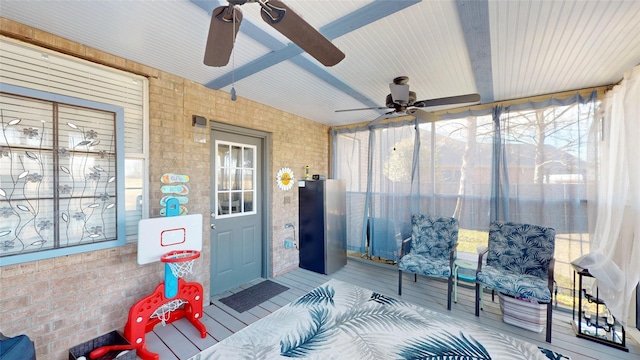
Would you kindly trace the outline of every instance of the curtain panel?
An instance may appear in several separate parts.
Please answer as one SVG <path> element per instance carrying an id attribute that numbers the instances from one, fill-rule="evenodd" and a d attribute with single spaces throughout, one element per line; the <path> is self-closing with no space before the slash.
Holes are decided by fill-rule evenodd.
<path id="1" fill-rule="evenodd" d="M 594 181 L 593 191 L 590 195 L 589 203 L 593 210 L 590 218 L 591 252 L 574 260 L 574 264 L 587 268 L 596 280 L 593 285 L 598 287 L 599 295 L 615 318 L 626 326 L 634 290 L 640 280 L 640 200 L 640 162 L 638 158 L 640 149 L 640 65 L 625 74 L 623 81 L 605 94 L 599 115 L 600 122 L 594 123 L 592 130 L 592 137 L 595 147 L 594 156 L 591 162 L 597 164 L 592 170 L 590 174 Z"/>
<path id="2" fill-rule="evenodd" d="M 486 233 L 492 220 L 518 221 L 553 227 L 561 234 L 566 254 L 557 263 L 564 280 L 562 287 L 569 294 L 571 274 L 570 260 L 588 252 L 588 218 L 586 206 L 588 136 L 597 104 L 596 92 L 585 98 L 577 95 L 565 99 L 552 99 L 542 102 L 518 104 L 507 107 L 498 106 L 480 111 L 441 115 L 438 122 L 422 122 L 411 117 L 404 121 L 332 130 L 332 177 L 347 179 L 348 249 L 369 256 L 378 256 L 393 261 L 397 259 L 399 242 L 410 235 L 410 215 L 416 213 L 454 217 L 459 220 L 461 230 L 458 251 L 475 253 L 478 246 L 486 244 Z"/>

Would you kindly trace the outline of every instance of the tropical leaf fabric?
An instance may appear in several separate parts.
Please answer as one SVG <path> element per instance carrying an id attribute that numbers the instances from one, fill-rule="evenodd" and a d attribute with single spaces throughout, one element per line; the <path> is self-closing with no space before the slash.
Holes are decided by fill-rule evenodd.
<path id="1" fill-rule="evenodd" d="M 447 278 L 451 275 L 450 252 L 454 249 L 458 242 L 458 221 L 454 218 L 444 218 L 422 214 L 413 214 L 412 219 L 411 250 L 401 258 L 398 264 L 398 270 L 410 272 L 433 277 Z"/>
<path id="2" fill-rule="evenodd" d="M 279 359 L 290 358 L 313 359 L 345 359 L 350 360 L 369 359 L 568 359 L 550 350 L 471 324 L 466 321 L 433 311 L 375 292 L 336 280 L 331 280 L 299 299 L 254 323 L 192 358 L 192 360 L 235 359 Z"/>
<path id="3" fill-rule="evenodd" d="M 549 265 L 554 256 L 555 236 L 555 229 L 536 225 L 497 221 L 491 223 L 489 233 L 489 250 L 487 256 L 487 263 L 477 275 L 476 281 L 486 287 L 511 296 L 534 300 L 543 303 L 551 302 L 552 295 L 548 288 L 548 275 Z"/>

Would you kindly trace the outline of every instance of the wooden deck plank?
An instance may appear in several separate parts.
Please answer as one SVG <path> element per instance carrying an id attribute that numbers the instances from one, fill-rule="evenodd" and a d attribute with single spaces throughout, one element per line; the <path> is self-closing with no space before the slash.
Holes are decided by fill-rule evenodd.
<path id="1" fill-rule="evenodd" d="M 418 276 L 418 281 L 414 283 L 412 274 L 404 274 L 402 296 L 398 296 L 398 271 L 395 267 L 364 260 L 350 258 L 346 266 L 340 270 L 327 276 L 302 269 L 297 269 L 282 275 L 272 280 L 288 287 L 287 291 L 243 313 L 236 313 L 218 300 L 253 285 L 261 280 L 257 279 L 238 288 L 212 297 L 212 305 L 205 308 L 205 315 L 202 320 L 213 341 L 220 341 L 248 324 L 266 316 L 333 278 L 346 282 L 427 308 L 433 311 L 455 317 L 476 325 L 486 327 L 496 331 L 558 352 L 570 357 L 574 360 L 596 360 L 606 359 L 635 360 L 640 359 L 640 345 L 631 337 L 627 336 L 628 353 L 584 339 L 576 338 L 571 325 L 572 313 L 554 308 L 553 317 L 553 338 L 551 344 L 545 342 L 544 332 L 536 333 L 503 322 L 498 297 L 492 303 L 490 294 L 484 294 L 484 308 L 477 318 L 474 313 L 475 301 L 475 287 L 467 284 L 458 287 L 458 303 L 452 303 L 451 311 L 446 310 L 447 282 Z"/>
<path id="2" fill-rule="evenodd" d="M 290 303 L 292 301 L 289 299 L 281 295 L 278 295 L 271 298 L 270 301 L 281 307 L 282 307 Z"/>
<path id="3" fill-rule="evenodd" d="M 205 349 L 214 345 L 217 341 L 209 334 L 204 338 L 202 338 L 199 331 L 185 318 L 183 318 L 171 324 L 174 326 L 201 351 Z"/>
<path id="4" fill-rule="evenodd" d="M 262 318 L 268 316 L 271 312 L 259 306 L 254 307 L 254 308 L 247 310 L 250 313 L 259 318 Z"/>
<path id="5" fill-rule="evenodd" d="M 240 321 L 245 324 L 248 325 L 258 320 L 261 318 L 247 311 L 241 313 L 226 305 L 222 303 L 218 303 L 214 305 L 217 306 L 222 310 Z"/>
<path id="6" fill-rule="evenodd" d="M 199 353 L 201 350 L 197 347 L 181 332 L 172 324 L 169 324 L 164 326 L 159 324 L 152 331 L 164 342 L 167 347 L 169 347 L 178 359 L 186 359 Z M 195 337 L 200 338 L 199 333 Z M 162 355 L 161 359 L 165 359 Z"/>
<path id="7" fill-rule="evenodd" d="M 208 334 L 212 337 L 218 342 L 232 335 L 233 332 L 221 324 L 217 321 L 210 317 L 206 314 L 201 318 L 201 322 L 205 325 Z"/>
<path id="8" fill-rule="evenodd" d="M 151 331 L 146 334 L 145 341 L 148 350 L 154 353 L 159 354 L 160 359 L 165 360 L 173 360 L 178 359 L 170 348 L 166 346 L 162 339 L 159 338 L 155 332 Z"/>
<path id="9" fill-rule="evenodd" d="M 217 305 L 219 304 L 214 304 L 205 308 L 204 312 L 209 316 L 222 324 L 232 332 L 236 332 L 248 325 L 246 324 L 229 314 L 220 308 L 223 304 Z"/>
<path id="10" fill-rule="evenodd" d="M 275 311 L 282 307 L 282 306 L 270 301 L 266 301 L 258 305 L 262 308 L 270 312 L 270 313 Z"/>

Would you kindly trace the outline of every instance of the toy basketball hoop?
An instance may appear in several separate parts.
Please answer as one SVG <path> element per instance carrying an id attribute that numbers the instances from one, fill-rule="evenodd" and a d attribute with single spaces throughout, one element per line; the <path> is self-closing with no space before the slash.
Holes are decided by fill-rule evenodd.
<path id="1" fill-rule="evenodd" d="M 170 268 L 172 273 L 176 278 L 180 278 L 184 276 L 193 272 L 193 264 L 195 260 L 200 256 L 200 251 L 194 250 L 178 250 L 169 252 L 161 256 L 160 261 L 166 264 Z"/>

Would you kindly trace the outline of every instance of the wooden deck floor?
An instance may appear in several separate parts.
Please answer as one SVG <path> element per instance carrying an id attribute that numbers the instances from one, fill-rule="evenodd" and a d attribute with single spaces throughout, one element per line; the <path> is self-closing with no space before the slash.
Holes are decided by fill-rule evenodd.
<path id="1" fill-rule="evenodd" d="M 398 272 L 392 267 L 349 258 L 348 264 L 342 269 L 328 276 L 300 269 L 288 273 L 272 280 L 289 287 L 289 290 L 243 313 L 238 313 L 218 300 L 263 280 L 257 279 L 234 290 L 214 297 L 211 305 L 205 308 L 202 320 L 206 324 L 208 335 L 204 340 L 184 318 L 166 326 L 157 325 L 153 332 L 147 334 L 147 343 L 150 350 L 160 354 L 160 360 L 187 359 L 294 300 L 332 278 L 351 283 L 392 297 L 399 298 L 412 303 L 468 321 L 561 353 L 575 360 L 590 359 L 608 360 L 613 359 L 640 359 L 640 345 L 627 335 L 627 346 L 630 351 L 626 352 L 576 337 L 570 325 L 572 314 L 560 311 L 553 311 L 553 336 L 551 344 L 545 342 L 544 331 L 540 334 L 506 324 L 502 320 L 497 297 L 493 304 L 490 296 L 485 296 L 485 306 L 479 317 L 474 317 L 474 306 L 475 290 L 471 288 L 459 287 L 458 294 L 458 302 L 453 304 L 450 313 L 446 309 L 446 283 L 419 277 L 418 282 L 414 283 L 411 275 L 407 274 L 403 282 L 403 296 L 397 296 Z"/>

